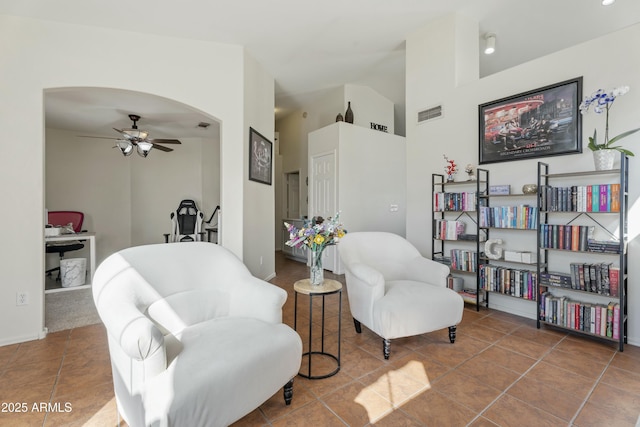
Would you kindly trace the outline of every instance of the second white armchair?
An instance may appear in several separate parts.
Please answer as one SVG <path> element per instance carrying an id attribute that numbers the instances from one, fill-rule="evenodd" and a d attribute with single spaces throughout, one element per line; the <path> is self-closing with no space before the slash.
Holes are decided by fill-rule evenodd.
<path id="1" fill-rule="evenodd" d="M 452 344 L 455 340 L 456 326 L 462 319 L 464 304 L 462 297 L 452 290 L 446 287 L 446 279 L 449 273 L 449 267 L 423 257 L 415 247 L 405 239 L 393 233 L 379 232 L 353 232 L 340 239 L 339 248 L 340 257 L 345 266 L 347 293 L 356 331 L 360 333 L 362 324 L 383 338 L 383 352 L 385 359 L 389 359 L 391 339 L 418 335 L 449 327 L 449 338 Z"/>

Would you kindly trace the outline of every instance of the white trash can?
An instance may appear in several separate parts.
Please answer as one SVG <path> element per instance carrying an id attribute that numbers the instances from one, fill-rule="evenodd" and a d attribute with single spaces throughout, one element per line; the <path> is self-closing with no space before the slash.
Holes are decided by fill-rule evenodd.
<path id="1" fill-rule="evenodd" d="M 60 271 L 62 287 L 72 287 L 84 285 L 86 278 L 86 258 L 72 258 L 70 259 L 62 259 L 60 262 Z"/>

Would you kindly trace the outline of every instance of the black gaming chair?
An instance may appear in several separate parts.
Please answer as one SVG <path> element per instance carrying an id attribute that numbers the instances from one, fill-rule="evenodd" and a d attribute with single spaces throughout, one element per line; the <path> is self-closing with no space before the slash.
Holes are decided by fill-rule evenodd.
<path id="1" fill-rule="evenodd" d="M 203 241 L 205 232 L 201 231 L 204 215 L 197 207 L 195 201 L 189 199 L 181 200 L 178 208 L 170 215 L 172 223 L 172 229 L 171 233 L 164 234 L 166 243 L 172 242 Z"/>

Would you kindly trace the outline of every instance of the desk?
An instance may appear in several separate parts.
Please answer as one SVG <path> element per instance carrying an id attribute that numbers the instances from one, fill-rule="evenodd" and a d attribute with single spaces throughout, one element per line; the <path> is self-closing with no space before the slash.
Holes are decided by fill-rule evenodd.
<path id="1" fill-rule="evenodd" d="M 309 295 L 309 330 L 308 351 L 301 356 L 308 358 L 308 369 L 307 374 L 299 373 L 300 376 L 310 379 L 321 379 L 330 377 L 336 374 L 340 369 L 340 351 L 342 302 L 341 304 L 342 290 L 342 284 L 335 280 L 325 279 L 322 285 L 318 286 L 312 286 L 309 279 L 305 279 L 294 282 L 295 299 L 294 312 L 294 330 L 297 330 L 297 306 L 298 294 L 302 294 Z M 338 320 L 338 330 L 337 355 L 335 355 L 325 352 L 324 344 L 325 338 L 325 296 L 334 294 L 338 294 L 339 303 Z M 321 346 L 320 351 L 313 351 L 312 346 L 313 304 L 313 300 L 314 296 L 322 296 Z M 337 361 L 337 367 L 332 371 L 323 375 L 312 375 L 312 356 L 315 355 L 328 357 Z"/>
<path id="2" fill-rule="evenodd" d="M 82 289 L 90 287 L 93 276 L 95 272 L 96 264 L 95 232 L 82 232 L 81 233 L 69 234 L 63 234 L 55 236 L 49 236 L 45 237 L 45 244 L 55 242 L 74 241 L 76 240 L 89 242 L 89 247 L 90 255 L 88 271 L 89 271 L 88 283 L 82 286 L 46 290 L 45 293 L 73 290 L 76 289 Z"/>

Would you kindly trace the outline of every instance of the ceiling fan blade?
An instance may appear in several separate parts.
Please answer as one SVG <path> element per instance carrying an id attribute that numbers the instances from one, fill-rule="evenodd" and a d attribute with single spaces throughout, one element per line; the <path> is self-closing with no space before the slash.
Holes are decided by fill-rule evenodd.
<path id="1" fill-rule="evenodd" d="M 150 142 L 154 144 L 158 143 L 167 144 L 181 144 L 181 142 L 179 140 L 175 139 L 167 139 L 157 138 L 154 138 L 150 139 L 146 139 Z"/>
<path id="2" fill-rule="evenodd" d="M 164 147 L 165 146 L 158 145 L 154 143 L 153 145 L 154 149 L 158 149 L 158 150 L 166 152 L 170 152 L 174 150 L 172 148 Z"/>
<path id="3" fill-rule="evenodd" d="M 104 139 L 115 140 L 119 139 L 121 138 L 109 137 L 95 136 L 81 135 L 77 135 L 77 137 L 88 138 Z"/>

